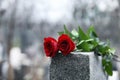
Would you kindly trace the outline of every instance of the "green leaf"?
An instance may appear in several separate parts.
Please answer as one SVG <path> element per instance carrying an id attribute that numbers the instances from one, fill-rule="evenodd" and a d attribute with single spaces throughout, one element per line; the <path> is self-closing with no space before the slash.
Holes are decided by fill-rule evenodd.
<path id="1" fill-rule="evenodd" d="M 115 49 L 113 48 L 112 48 L 108 50 L 108 52 L 114 54 L 115 53 Z"/>
<path id="2" fill-rule="evenodd" d="M 78 37 L 80 35 L 78 33 L 74 28 L 71 33 L 72 33 L 73 36 Z"/>
<path id="3" fill-rule="evenodd" d="M 74 41 L 78 41 L 79 36 L 77 31 L 74 29 L 71 31 L 72 37 L 73 42 Z"/>
<path id="4" fill-rule="evenodd" d="M 108 74 L 111 76 L 113 75 L 112 68 L 112 63 L 111 62 L 107 62 L 105 66 L 105 70 L 107 73 Z"/>
<path id="5" fill-rule="evenodd" d="M 95 40 L 90 43 L 94 45 L 94 49 L 95 48 L 98 46 L 98 42 L 94 39 Z"/>
<path id="6" fill-rule="evenodd" d="M 84 50 L 82 51 L 93 51 L 96 46 L 99 45 L 93 40 L 95 39 L 88 39 L 86 40 L 82 40 L 78 43 L 77 44 L 77 48 L 79 48 L 80 50 L 80 48 Z"/>
<path id="7" fill-rule="evenodd" d="M 93 39 L 89 39 L 85 40 L 85 42 L 93 42 L 95 40 Z"/>
<path id="8" fill-rule="evenodd" d="M 86 43 L 88 42 L 82 41 L 81 42 L 78 46 L 77 44 L 77 49 L 82 49 L 82 51 L 87 52 L 91 51 L 92 50 L 94 46 L 90 44 Z"/>
<path id="9" fill-rule="evenodd" d="M 66 25 L 64 25 L 64 33 L 68 35 L 68 36 L 72 38 L 73 36 L 71 32 L 66 28 Z"/>
<path id="10" fill-rule="evenodd" d="M 77 46 L 81 45 L 84 41 L 85 43 L 85 40 L 81 40 L 78 44 L 77 42 Z"/>
<path id="11" fill-rule="evenodd" d="M 109 45 L 103 42 L 101 42 L 97 45 L 99 46 L 97 47 L 100 53 L 104 55 L 109 52 L 107 51 L 111 48 L 108 46 Z"/>
<path id="12" fill-rule="evenodd" d="M 102 65 L 105 66 L 106 64 L 106 60 L 102 58 Z"/>
<path id="13" fill-rule="evenodd" d="M 97 38 L 98 37 L 93 26 L 90 26 L 87 32 L 88 36 L 91 38 Z"/>
<path id="14" fill-rule="evenodd" d="M 104 57 L 102 60 L 102 62 L 103 68 L 108 75 L 112 76 L 113 72 L 112 71 L 112 64 L 110 60 L 108 60 Z"/>
<path id="15" fill-rule="evenodd" d="M 62 31 L 57 33 L 60 35 L 64 34 L 64 31 Z"/>
<path id="16" fill-rule="evenodd" d="M 89 39 L 89 38 L 80 27 L 79 25 L 78 30 L 78 32 L 80 40 L 85 40 Z"/>

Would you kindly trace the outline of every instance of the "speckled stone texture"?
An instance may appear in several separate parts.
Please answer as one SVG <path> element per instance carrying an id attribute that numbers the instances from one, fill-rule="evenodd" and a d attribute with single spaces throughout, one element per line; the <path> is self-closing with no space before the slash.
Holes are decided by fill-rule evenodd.
<path id="1" fill-rule="evenodd" d="M 77 52 L 78 53 L 73 53 L 66 56 L 61 55 L 63 54 L 58 53 L 56 57 L 55 55 L 55 57 L 51 59 L 50 70 L 50 80 L 107 80 L 107 79 L 102 69 L 101 62 L 101 60 L 97 57 L 95 56 L 93 52 L 89 53 L 85 53 Z"/>

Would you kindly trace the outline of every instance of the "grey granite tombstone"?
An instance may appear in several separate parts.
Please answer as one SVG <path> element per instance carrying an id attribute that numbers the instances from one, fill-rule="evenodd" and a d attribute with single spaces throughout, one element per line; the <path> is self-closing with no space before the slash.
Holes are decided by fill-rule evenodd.
<path id="1" fill-rule="evenodd" d="M 53 58 L 52 58 L 50 66 L 50 80 L 107 80 L 107 78 L 103 71 L 101 63 L 101 61 L 100 57 L 97 56 L 93 53 L 95 52 L 75 52 L 77 53 L 72 53 L 66 56 L 63 56 L 63 55 L 59 53 Z"/>

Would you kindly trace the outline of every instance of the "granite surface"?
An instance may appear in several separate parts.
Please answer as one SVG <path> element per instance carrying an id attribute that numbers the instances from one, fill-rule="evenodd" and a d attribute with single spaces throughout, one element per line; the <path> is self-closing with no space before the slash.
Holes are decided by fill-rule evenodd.
<path id="1" fill-rule="evenodd" d="M 107 80 L 107 79 L 102 69 L 102 68 L 99 58 L 98 58 L 93 54 L 95 53 L 85 54 L 87 53 L 83 54 L 85 53 L 81 54 L 82 53 L 78 54 L 70 54 L 66 56 L 61 55 L 63 54 L 58 53 L 56 57 L 55 55 L 55 57 L 51 59 L 50 70 L 49 68 L 50 76 L 49 74 L 50 80 Z"/>
<path id="2" fill-rule="evenodd" d="M 90 71 L 89 73 L 89 57 L 87 56 L 82 55 L 78 54 L 80 55 L 75 54 L 77 55 L 72 54 L 66 55 L 68 56 L 63 56 L 62 54 L 58 54 L 56 57 L 52 58 L 51 64 L 50 67 L 50 80 L 89 80 L 90 76 L 89 75 Z"/>

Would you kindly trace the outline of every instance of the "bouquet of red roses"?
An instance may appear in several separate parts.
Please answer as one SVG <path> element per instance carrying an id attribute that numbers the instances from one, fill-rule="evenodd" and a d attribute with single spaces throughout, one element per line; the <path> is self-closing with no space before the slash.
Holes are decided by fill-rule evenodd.
<path id="1" fill-rule="evenodd" d="M 90 26 L 86 33 L 80 28 L 82 27 L 78 27 L 78 30 L 73 29 L 71 32 L 65 27 L 67 26 L 64 26 L 64 31 L 58 32 L 60 36 L 59 36 L 57 40 L 51 37 L 44 38 L 44 50 L 46 54 L 46 56 L 50 57 L 54 57 L 58 52 L 59 51 L 65 56 L 69 54 L 73 51 L 89 52 L 91 52 L 91 51 L 96 53 L 97 55 L 102 57 L 102 64 L 103 68 L 108 75 L 112 75 L 113 74 L 112 71 L 112 61 L 113 55 L 115 52 L 115 50 L 114 49 L 110 47 L 110 45 L 109 40 L 107 43 L 105 42 L 100 41 L 99 37 L 98 36 L 95 31 L 94 27 L 92 26 Z"/>
<path id="2" fill-rule="evenodd" d="M 71 54 L 69 53 L 71 52 L 75 49 L 75 45 L 71 38 L 67 35 L 65 34 L 63 34 L 59 36 L 58 41 L 51 37 L 45 38 L 44 39 L 44 48 L 46 55 L 46 56 L 50 57 L 54 57 L 59 50 L 60 50 L 63 55 Z"/>

